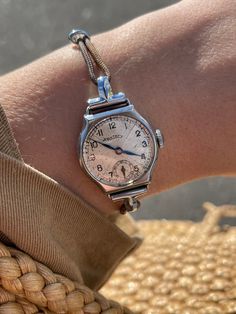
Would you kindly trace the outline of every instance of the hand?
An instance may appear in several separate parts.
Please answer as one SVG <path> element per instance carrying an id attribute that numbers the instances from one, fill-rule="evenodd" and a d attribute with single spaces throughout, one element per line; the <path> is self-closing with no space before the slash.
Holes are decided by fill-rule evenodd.
<path id="1" fill-rule="evenodd" d="M 99 140 L 95 140 L 91 138 L 89 139 L 93 141 L 94 141 L 109 149 L 114 150 L 118 149 L 117 148 L 109 144 L 107 144 L 103 142 L 97 141 Z"/>
<path id="2" fill-rule="evenodd" d="M 137 156 L 141 157 L 141 155 L 131 151 L 126 150 L 122 150 L 122 153 L 129 155 Z"/>
<path id="3" fill-rule="evenodd" d="M 137 156 L 141 157 L 141 155 L 134 152 L 128 151 L 129 150 L 124 150 L 120 147 L 116 146 L 117 147 L 110 145 L 112 144 L 107 144 L 103 142 L 97 140 L 91 139 L 89 140 L 95 141 L 100 144 L 107 148 L 114 150 L 117 154 L 121 154 L 123 153 L 129 155 Z"/>

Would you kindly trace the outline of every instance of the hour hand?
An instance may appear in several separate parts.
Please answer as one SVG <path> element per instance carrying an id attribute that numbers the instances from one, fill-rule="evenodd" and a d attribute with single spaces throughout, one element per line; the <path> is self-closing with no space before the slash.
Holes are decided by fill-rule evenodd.
<path id="1" fill-rule="evenodd" d="M 109 149 L 113 150 L 118 154 L 124 154 L 122 153 L 129 155 L 137 156 L 141 157 L 141 155 L 134 152 L 132 152 L 128 150 L 124 150 L 121 148 L 117 146 L 113 146 L 109 144 L 107 144 L 98 140 L 91 139 L 89 140 L 94 141 Z"/>
<path id="2" fill-rule="evenodd" d="M 122 150 L 122 153 L 129 155 L 137 156 L 141 157 L 141 155 L 131 151 L 126 150 Z"/>

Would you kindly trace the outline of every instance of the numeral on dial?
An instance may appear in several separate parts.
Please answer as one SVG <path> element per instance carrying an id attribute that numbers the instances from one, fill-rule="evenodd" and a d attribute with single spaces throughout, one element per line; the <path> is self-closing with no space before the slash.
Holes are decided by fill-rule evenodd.
<path id="1" fill-rule="evenodd" d="M 99 137 L 100 136 L 103 136 L 103 130 L 102 129 L 98 129 L 97 133 Z"/>
<path id="2" fill-rule="evenodd" d="M 136 130 L 135 133 L 138 138 L 139 136 L 140 138 L 141 134 L 140 130 Z"/>
<path id="3" fill-rule="evenodd" d="M 97 169 L 98 171 L 102 171 L 103 169 L 102 165 L 98 164 L 100 165 L 97 165 Z"/>
<path id="4" fill-rule="evenodd" d="M 88 160 L 90 161 L 94 161 L 95 160 L 95 156 L 96 155 L 92 154 L 88 156 Z"/>
<path id="5" fill-rule="evenodd" d="M 98 143 L 95 141 L 94 141 L 90 142 L 90 144 L 92 149 L 93 151 L 93 149 L 98 147 Z"/>
<path id="6" fill-rule="evenodd" d="M 143 147 L 147 147 L 147 143 L 144 139 L 144 141 L 142 141 L 142 145 Z"/>
<path id="7" fill-rule="evenodd" d="M 116 126 L 115 122 L 110 122 L 109 125 L 110 130 L 111 129 L 115 129 L 116 127 Z"/>

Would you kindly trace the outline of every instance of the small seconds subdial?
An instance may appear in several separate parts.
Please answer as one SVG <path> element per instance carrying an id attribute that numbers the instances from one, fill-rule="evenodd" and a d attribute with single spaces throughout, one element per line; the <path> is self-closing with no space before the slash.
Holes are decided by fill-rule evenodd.
<path id="1" fill-rule="evenodd" d="M 140 121 L 125 115 L 115 115 L 104 119 L 97 123 L 90 131 L 87 135 L 83 144 L 82 151 L 83 164 L 93 177 L 98 181 L 104 184 L 112 186 L 122 186 L 133 182 L 143 176 L 148 171 L 152 164 L 155 152 L 154 140 L 148 129 Z"/>
<path id="2" fill-rule="evenodd" d="M 132 179 L 134 176 L 134 167 L 132 163 L 130 161 L 126 160 L 119 160 L 114 166 L 112 172 L 113 170 L 113 175 L 119 179 L 119 181 L 122 181 L 127 182 L 128 179 Z"/>

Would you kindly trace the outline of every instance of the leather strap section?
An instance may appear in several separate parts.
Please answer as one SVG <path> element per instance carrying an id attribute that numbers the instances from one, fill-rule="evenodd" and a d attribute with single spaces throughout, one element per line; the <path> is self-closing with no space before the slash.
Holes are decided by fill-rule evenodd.
<path id="1" fill-rule="evenodd" d="M 107 111 L 111 111 L 116 109 L 125 107 L 129 105 L 129 103 L 126 99 L 125 101 L 116 103 L 105 103 L 91 104 L 88 106 L 88 110 L 89 114 L 95 114 Z"/>

